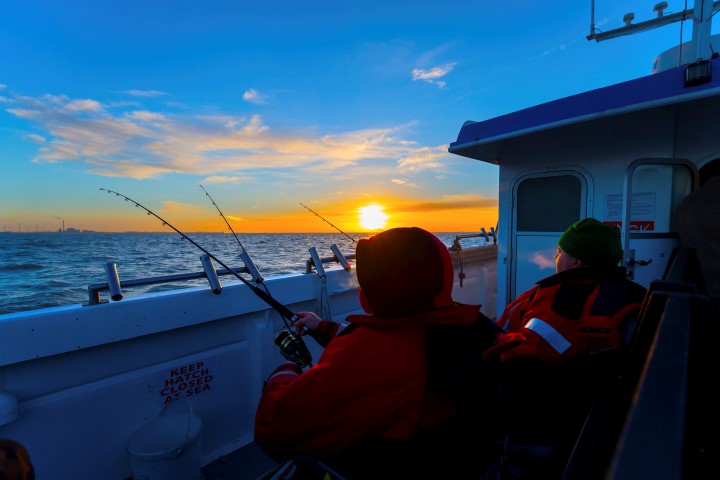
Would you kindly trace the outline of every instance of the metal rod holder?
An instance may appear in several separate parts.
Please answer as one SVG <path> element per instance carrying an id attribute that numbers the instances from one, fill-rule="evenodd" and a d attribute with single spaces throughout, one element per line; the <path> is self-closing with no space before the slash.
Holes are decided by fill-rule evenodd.
<path id="1" fill-rule="evenodd" d="M 309 250 L 312 260 L 318 273 L 320 277 L 325 277 L 326 275 L 322 262 L 319 256 L 315 247 L 311 247 Z"/>
<path id="2" fill-rule="evenodd" d="M 255 283 L 260 284 L 264 282 L 264 279 L 255 265 L 251 258 L 247 252 L 243 251 L 240 255 L 248 271 L 252 277 Z"/>
<path id="3" fill-rule="evenodd" d="M 215 268 L 209 255 L 204 253 L 200 258 L 202 264 L 209 284 L 212 292 L 217 295 L 221 293 L 222 287 Z"/>
<path id="4" fill-rule="evenodd" d="M 109 262 L 104 265 L 104 267 L 106 274 L 108 289 L 110 293 L 110 296 L 113 301 L 118 301 L 122 300 L 123 296 L 121 285 L 117 269 L 117 264 L 113 262 Z"/>
<path id="5" fill-rule="evenodd" d="M 330 248 L 333 252 L 335 256 L 336 261 L 340 263 L 345 271 L 349 272 L 352 267 L 349 263 L 345 257 L 341 252 L 336 244 L 332 244 Z"/>

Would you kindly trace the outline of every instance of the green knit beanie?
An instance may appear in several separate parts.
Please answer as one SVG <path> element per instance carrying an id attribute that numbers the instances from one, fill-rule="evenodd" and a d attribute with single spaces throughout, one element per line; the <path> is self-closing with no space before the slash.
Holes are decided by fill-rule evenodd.
<path id="1" fill-rule="evenodd" d="M 585 218 L 573 224 L 562 234 L 557 245 L 564 251 L 570 255 L 592 266 L 605 267 L 616 267 L 622 258 L 622 247 L 620 239 L 620 231 L 618 227 L 604 224 L 593 218 Z"/>

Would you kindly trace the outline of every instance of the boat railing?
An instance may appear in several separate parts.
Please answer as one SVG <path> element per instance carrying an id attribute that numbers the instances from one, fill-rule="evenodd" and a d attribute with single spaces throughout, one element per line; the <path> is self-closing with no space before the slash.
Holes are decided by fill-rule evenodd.
<path id="1" fill-rule="evenodd" d="M 205 271 L 182 273 L 167 275 L 149 277 L 119 281 L 115 267 L 110 267 L 106 263 L 106 273 L 108 278 L 107 282 L 91 284 L 88 287 L 88 295 L 89 297 L 87 305 L 96 305 L 102 303 L 106 303 L 101 300 L 100 292 L 109 291 L 111 298 L 115 301 L 121 300 L 123 296 L 121 288 L 145 286 L 191 280 L 203 278 L 208 278 L 208 273 Z M 216 276 L 233 275 L 236 273 L 241 273 L 250 274 L 249 270 L 245 266 L 241 267 L 228 269 L 219 269 L 214 272 Z M 218 284 L 209 279 L 211 289 Z"/>
<path id="2" fill-rule="evenodd" d="M 449 249 L 452 251 L 461 251 L 462 247 L 460 241 L 464 239 L 473 238 L 481 238 L 479 237 L 485 238 L 486 244 L 490 244 L 491 239 L 493 244 L 497 244 L 497 233 L 495 228 L 491 227 L 488 233 L 484 228 L 481 228 L 480 232 L 471 234 L 464 234 L 458 235 L 454 238 L 452 246 Z"/>
<path id="3" fill-rule="evenodd" d="M 217 270 L 210 264 L 203 261 L 204 271 L 190 272 L 141 278 L 120 281 L 115 262 L 108 262 L 105 267 L 107 282 L 96 283 L 88 285 L 88 303 L 83 305 L 95 305 L 106 302 L 101 299 L 101 292 L 109 292 L 111 300 L 118 301 L 123 298 L 122 288 L 138 287 L 179 282 L 207 278 L 210 287 L 214 293 L 220 293 L 221 287 L 217 277 L 229 275 L 242 274 L 254 275 L 246 266 L 231 269 L 222 268 Z M 355 254 L 343 255 L 338 251 L 335 255 L 318 259 L 322 263 L 340 263 L 347 271 L 351 268 L 347 261 L 355 258 Z M 312 273 L 315 264 L 312 258 L 306 261 L 305 273 Z M 256 283 L 261 283 L 256 276 L 252 281 Z"/>

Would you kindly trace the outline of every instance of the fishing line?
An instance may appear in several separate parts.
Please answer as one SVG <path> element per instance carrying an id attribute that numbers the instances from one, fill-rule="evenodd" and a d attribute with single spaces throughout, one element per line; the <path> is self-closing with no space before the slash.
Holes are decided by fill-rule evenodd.
<path id="1" fill-rule="evenodd" d="M 103 188 L 99 188 L 117 196 L 121 197 L 146 211 L 148 215 L 152 215 L 160 221 L 162 225 L 170 228 L 179 234 L 183 240 L 187 240 L 231 273 L 261 299 L 279 313 L 285 325 L 286 331 L 282 332 L 275 338 L 275 342 L 280 348 L 282 354 L 302 367 L 311 366 L 312 358 L 310 353 L 301 336 L 292 334 L 288 321 L 294 323 L 299 319 L 296 315 L 266 292 L 249 282 L 234 270 L 167 221 L 136 201 L 118 192 Z"/>
<path id="2" fill-rule="evenodd" d="M 344 232 L 337 227 L 333 224 L 317 213 L 302 203 L 299 204 L 301 205 L 312 213 L 319 217 L 322 220 L 327 223 L 332 227 L 342 234 L 344 235 L 355 243 L 357 244 L 357 239 L 354 238 Z"/>
<path id="3" fill-rule="evenodd" d="M 100 193 L 99 190 L 94 197 L 92 201 L 84 215 L 79 228 L 82 230 L 85 225 L 85 221 L 87 217 L 88 214 L 95 204 L 96 201 Z"/>
<path id="4" fill-rule="evenodd" d="M 246 266 L 257 283 L 260 283 L 268 294 L 270 294 L 269 290 L 262 276 L 251 259 L 243 245 L 219 207 L 214 200 L 203 186 L 199 185 L 211 202 L 215 207 L 231 232 L 235 238 L 242 251 L 241 256 Z"/>

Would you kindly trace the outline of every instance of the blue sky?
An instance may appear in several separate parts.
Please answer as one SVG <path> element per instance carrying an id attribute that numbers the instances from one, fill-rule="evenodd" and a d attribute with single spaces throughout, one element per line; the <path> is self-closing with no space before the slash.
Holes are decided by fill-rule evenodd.
<path id="1" fill-rule="evenodd" d="M 164 230 L 161 224 L 99 188 L 111 189 L 127 195 L 187 231 L 223 231 L 225 225 L 198 185 L 204 185 L 238 232 L 333 231 L 299 204 L 304 203 L 341 228 L 358 232 L 357 208 L 376 202 L 389 216 L 388 226 L 415 225 L 434 231 L 471 231 L 496 224 L 497 168 L 446 152 L 465 120 L 482 120 L 547 101 L 649 74 L 654 56 L 690 37 L 692 25 L 678 23 L 641 34 L 598 43 L 589 40 L 591 1 L 539 2 L 508 0 L 503 2 L 334 0 L 297 1 L 51 1 L 27 0 L 5 3 L 0 20 L 0 217 L 3 230 L 41 231 L 69 227 L 102 231 Z M 596 0 L 595 20 L 599 29 L 617 28 L 630 10 L 638 21 L 652 18 L 654 2 Z M 683 2 L 671 1 L 667 13 L 682 10 Z"/>

